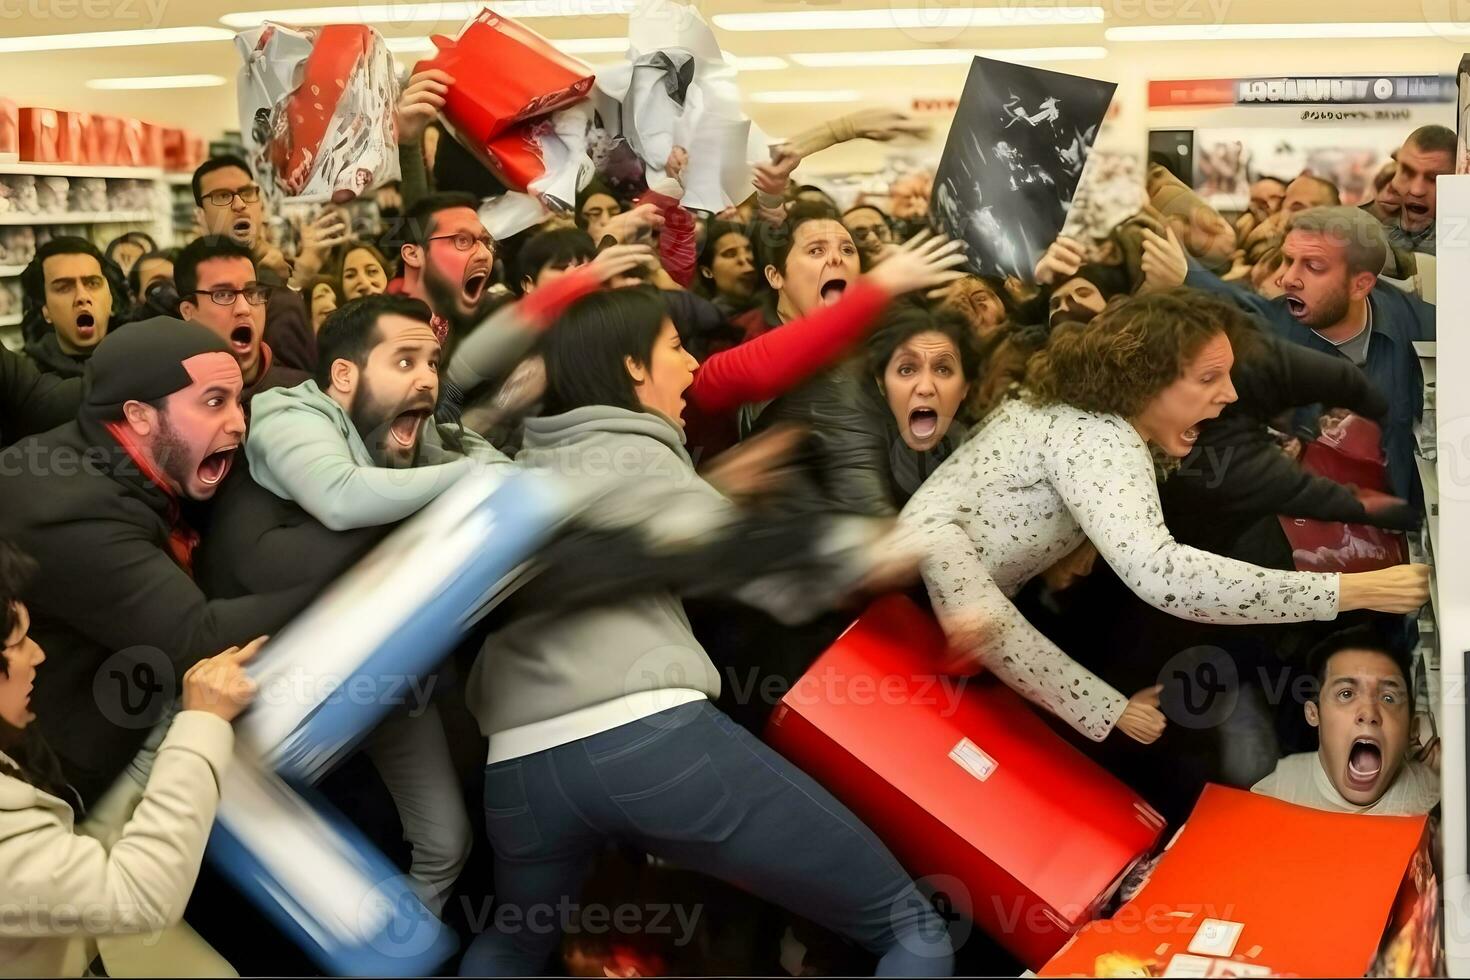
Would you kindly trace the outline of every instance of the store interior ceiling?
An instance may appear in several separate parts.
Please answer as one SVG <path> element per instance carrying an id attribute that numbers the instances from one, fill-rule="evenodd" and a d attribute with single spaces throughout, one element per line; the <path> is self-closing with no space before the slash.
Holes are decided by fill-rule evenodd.
<path id="1" fill-rule="evenodd" d="M 714 25 L 718 40 L 736 66 L 747 113 L 769 133 L 783 134 L 865 105 L 908 109 L 919 101 L 958 97 L 971 55 L 976 53 L 1119 82 L 1118 99 L 1142 105 L 1147 79 L 1296 74 L 1452 73 L 1470 46 L 1470 21 L 1457 0 L 1121 0 L 991 0 L 964 3 L 930 0 L 697 0 L 692 4 Z M 236 127 L 235 78 L 239 60 L 230 38 L 233 31 L 267 17 L 289 22 L 371 22 L 389 39 L 405 67 L 428 55 L 428 35 L 456 33 L 466 16 L 488 5 L 517 18 L 597 66 L 621 58 L 631 0 L 506 0 L 500 3 L 351 1 L 327 7 L 321 0 L 0 0 L 0 92 L 19 103 L 123 114 L 189 128 L 210 139 Z M 142 38 L 186 40 L 110 47 L 120 31 L 150 31 Z M 102 85 L 178 84 L 180 77 L 211 85 L 170 88 L 98 88 Z M 1141 108 L 1129 113 L 1142 135 Z"/>

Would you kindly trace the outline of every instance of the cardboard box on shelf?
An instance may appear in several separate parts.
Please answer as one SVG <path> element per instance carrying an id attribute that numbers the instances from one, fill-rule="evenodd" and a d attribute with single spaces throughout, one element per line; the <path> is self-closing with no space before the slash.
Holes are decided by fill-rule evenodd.
<path id="1" fill-rule="evenodd" d="M 80 121 L 75 113 L 35 107 L 21 107 L 19 111 L 20 131 L 20 159 L 27 161 L 45 163 L 82 163 L 79 158 L 82 148 Z"/>
<path id="2" fill-rule="evenodd" d="M 1243 791 L 1210 785 L 1142 889 L 1109 919 L 1089 923 L 1038 974 L 1044 977 L 1085 976 L 1443 976 L 1438 886 L 1430 863 L 1428 817 L 1388 817 L 1318 811 Z"/>
<path id="3" fill-rule="evenodd" d="M 766 735 L 772 745 L 824 785 L 868 824 L 936 902 L 967 916 L 1032 969 L 1040 968 L 1077 929 L 1090 920 L 1136 861 L 1156 845 L 1165 823 L 1144 801 L 1055 732 L 1024 700 L 990 676 L 956 677 L 939 673 L 947 643 L 932 615 L 900 595 L 877 601 L 800 679 L 777 707 Z"/>
<path id="4" fill-rule="evenodd" d="M 0 161 L 13 161 L 18 159 L 20 146 L 20 129 L 19 108 L 13 100 L 0 97 Z"/>

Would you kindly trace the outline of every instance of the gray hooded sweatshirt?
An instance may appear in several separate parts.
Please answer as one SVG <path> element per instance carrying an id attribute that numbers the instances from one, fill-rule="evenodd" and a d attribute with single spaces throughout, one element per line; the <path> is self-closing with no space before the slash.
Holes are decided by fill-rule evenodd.
<path id="1" fill-rule="evenodd" d="M 567 614 L 530 614 L 488 638 L 467 681 L 467 699 L 483 733 L 491 738 L 491 760 L 552 747 L 689 700 L 718 697 L 720 675 L 693 634 L 680 599 L 670 592 L 644 594 Z M 603 528 L 638 527 L 653 548 L 693 543 L 736 519 L 736 506 L 695 474 L 679 428 L 661 415 L 606 406 L 587 406 L 556 416 L 527 419 L 519 465 L 552 474 L 573 493 L 582 520 Z M 497 749 L 497 734 L 525 726 L 540 734 L 517 742 L 525 751 Z M 582 717 L 585 723 L 557 728 L 557 719 Z M 671 698 L 650 698 L 660 692 L 673 692 Z"/>
<path id="2" fill-rule="evenodd" d="M 259 485 L 282 499 L 293 501 L 329 529 L 339 531 L 394 523 L 411 516 L 470 472 L 493 473 L 495 468 L 509 469 L 513 463 L 478 435 L 455 425 L 426 422 L 421 434 L 417 462 L 413 467 L 393 468 L 377 466 L 346 410 L 310 380 L 294 387 L 271 389 L 255 396 L 245 448 L 252 476 Z M 445 435 L 460 438 L 465 454 L 446 448 Z"/>

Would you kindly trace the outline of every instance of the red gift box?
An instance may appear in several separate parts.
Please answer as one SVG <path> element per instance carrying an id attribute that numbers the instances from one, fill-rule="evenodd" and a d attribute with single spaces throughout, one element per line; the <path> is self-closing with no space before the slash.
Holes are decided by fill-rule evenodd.
<path id="1" fill-rule="evenodd" d="M 1091 923 L 1038 974 L 1042 976 L 1277 976 L 1338 977 L 1363 976 L 1379 961 L 1378 976 L 1441 976 L 1437 885 L 1428 857 L 1427 818 L 1324 812 L 1213 784 L 1206 788 L 1186 824 L 1169 846 L 1147 884 L 1109 919 Z"/>
<path id="2" fill-rule="evenodd" d="M 20 130 L 20 152 L 22 160 L 43 163 L 81 163 L 82 142 L 80 121 L 76 113 L 31 107 L 23 107 L 19 110 Z"/>
<path id="3" fill-rule="evenodd" d="M 561 51 L 536 32 L 486 9 L 471 22 L 456 40 L 439 35 L 431 37 L 439 51 L 433 58 L 417 63 L 414 72 L 437 68 L 448 72 L 456 81 L 449 89 L 443 112 L 466 142 L 483 146 L 518 123 L 552 112 L 585 98 L 590 92 L 595 78 L 590 67 Z"/>
<path id="4" fill-rule="evenodd" d="M 1278 519 L 1293 552 L 1293 563 L 1298 571 L 1349 573 L 1376 570 L 1405 563 L 1410 559 L 1404 534 L 1369 525 L 1315 520 L 1281 515 Z M 1388 488 L 1387 466 L 1380 445 L 1381 430 L 1374 422 L 1355 415 L 1351 415 L 1325 428 L 1321 436 L 1304 447 L 1300 463 L 1306 472 L 1357 488 L 1361 498 L 1380 496 Z"/>
<path id="5" fill-rule="evenodd" d="M 1166 823 L 1148 804 L 1051 729 L 1020 697 L 990 676 L 962 678 L 939 674 L 947 644 L 934 618 L 904 597 L 890 596 L 874 604 L 797 682 L 774 713 L 766 735 L 771 744 L 837 796 L 876 832 L 907 870 L 931 890 L 943 890 L 950 906 L 969 917 L 1033 970 L 1045 963 L 1102 905 L 1135 862 L 1155 845 Z"/>
<path id="6" fill-rule="evenodd" d="M 20 146 L 20 124 L 19 109 L 13 100 L 0 97 L 0 158 L 14 159 L 18 157 Z"/>

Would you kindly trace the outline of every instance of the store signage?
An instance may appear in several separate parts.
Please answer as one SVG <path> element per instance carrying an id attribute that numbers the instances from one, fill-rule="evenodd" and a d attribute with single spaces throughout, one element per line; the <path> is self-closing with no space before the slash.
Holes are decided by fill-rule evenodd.
<path id="1" fill-rule="evenodd" d="M 1221 79 L 1155 80 L 1149 82 L 1149 108 L 1266 105 L 1363 105 L 1454 102 L 1456 90 L 1454 77 L 1450 75 L 1401 75 L 1365 76 L 1294 76 Z"/>

